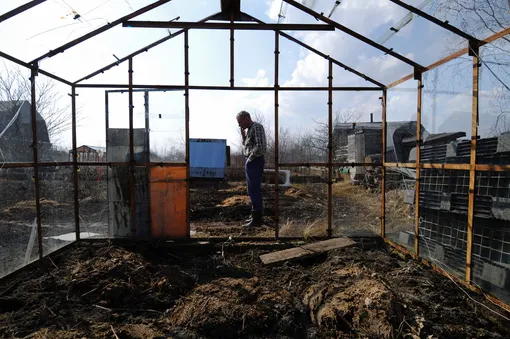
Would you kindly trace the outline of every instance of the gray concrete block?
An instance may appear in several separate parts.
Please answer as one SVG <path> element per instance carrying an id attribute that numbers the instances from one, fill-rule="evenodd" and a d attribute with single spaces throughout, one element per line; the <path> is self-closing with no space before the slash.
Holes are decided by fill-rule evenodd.
<path id="1" fill-rule="evenodd" d="M 456 143 L 455 141 L 448 144 L 447 143 L 446 155 L 447 159 L 449 157 L 453 157 L 457 156 L 457 141 Z"/>
<path id="2" fill-rule="evenodd" d="M 492 201 L 491 212 L 493 217 L 500 220 L 505 220 L 510 221 L 510 199 L 508 198 L 496 197 L 492 197 Z"/>
<path id="3" fill-rule="evenodd" d="M 503 288 L 505 287 L 506 280 L 507 278 L 507 272 L 504 268 L 495 266 L 484 262 L 483 266 L 482 277 L 480 277 L 484 280 L 489 282 L 498 287 Z"/>
<path id="4" fill-rule="evenodd" d="M 506 152 L 510 151 L 510 134 L 503 134 L 499 136 L 498 137 L 497 152 Z"/>

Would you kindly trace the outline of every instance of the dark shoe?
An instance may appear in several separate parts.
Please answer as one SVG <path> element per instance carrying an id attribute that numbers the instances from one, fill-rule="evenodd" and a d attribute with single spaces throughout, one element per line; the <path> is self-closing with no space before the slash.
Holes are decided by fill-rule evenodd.
<path id="1" fill-rule="evenodd" d="M 252 217 L 247 223 L 243 224 L 244 229 L 245 228 L 258 227 L 262 225 L 262 212 L 252 211 Z"/>

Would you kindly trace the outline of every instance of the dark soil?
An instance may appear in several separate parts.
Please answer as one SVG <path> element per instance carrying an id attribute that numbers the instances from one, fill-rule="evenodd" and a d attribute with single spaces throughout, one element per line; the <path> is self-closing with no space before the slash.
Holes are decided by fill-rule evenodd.
<path id="1" fill-rule="evenodd" d="M 140 245 L 128 247 L 110 246 L 106 243 L 72 245 L 36 266 L 29 266 L 0 281 L 0 337 L 21 338 L 29 335 L 33 338 L 159 338 L 331 338 L 479 338 L 506 338 L 510 324 L 470 300 L 452 281 L 413 261 L 406 261 L 384 247 L 368 250 L 355 247 L 332 251 L 325 255 L 295 262 L 268 267 L 261 264 L 259 255 L 281 249 L 283 245 L 226 244 L 176 245 Z M 469 292 L 477 300 L 494 309 L 496 306 Z"/>

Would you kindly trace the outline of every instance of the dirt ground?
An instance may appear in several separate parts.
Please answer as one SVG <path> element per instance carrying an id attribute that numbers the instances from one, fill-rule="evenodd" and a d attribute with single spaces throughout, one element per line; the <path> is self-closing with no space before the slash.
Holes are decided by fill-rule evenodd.
<path id="1" fill-rule="evenodd" d="M 72 245 L 36 266 L 29 266 L 0 281 L 0 337 L 8 338 L 274 338 L 506 338 L 510 324 L 495 316 L 470 299 L 450 280 L 412 260 L 405 260 L 383 246 L 363 249 L 359 246 L 336 250 L 320 256 L 268 267 L 260 263 L 259 255 L 281 248 L 285 245 L 237 243 L 180 245 L 140 245 L 129 247 L 114 246 L 106 243 Z M 477 295 L 470 294 L 477 300 L 492 308 L 497 308 Z"/>
<path id="2" fill-rule="evenodd" d="M 247 194 L 246 185 L 242 182 L 232 182 L 223 187 L 211 189 L 203 188 L 191 190 L 191 227 L 197 237 L 240 235 L 248 235 L 241 227 L 244 220 L 249 217 L 250 209 L 250 201 Z M 280 236 L 301 237 L 309 238 L 327 236 L 328 218 L 328 211 L 327 185 L 323 183 L 298 183 L 289 188 L 280 188 L 279 199 L 279 216 Z M 381 196 L 380 192 L 353 185 L 346 181 L 332 184 L 332 211 L 333 235 L 339 235 L 349 233 L 365 233 L 380 234 Z M 387 194 L 387 221 L 388 229 L 394 231 L 402 229 L 414 223 L 413 215 L 409 205 L 403 204 L 403 192 L 394 191 Z M 265 210 L 264 227 L 249 234 L 251 236 L 273 236 L 275 223 L 274 216 L 274 188 L 265 186 L 263 190 L 263 197 Z"/>

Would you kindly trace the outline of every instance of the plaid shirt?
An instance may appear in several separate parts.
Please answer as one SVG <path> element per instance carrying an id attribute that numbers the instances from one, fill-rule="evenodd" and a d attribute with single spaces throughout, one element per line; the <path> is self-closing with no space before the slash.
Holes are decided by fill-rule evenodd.
<path id="1" fill-rule="evenodd" d="M 249 127 L 246 134 L 246 138 L 243 143 L 243 152 L 246 157 L 248 157 L 248 161 L 252 161 L 253 159 L 264 155 L 266 151 L 267 147 L 266 137 L 264 127 L 260 123 L 255 122 Z"/>

